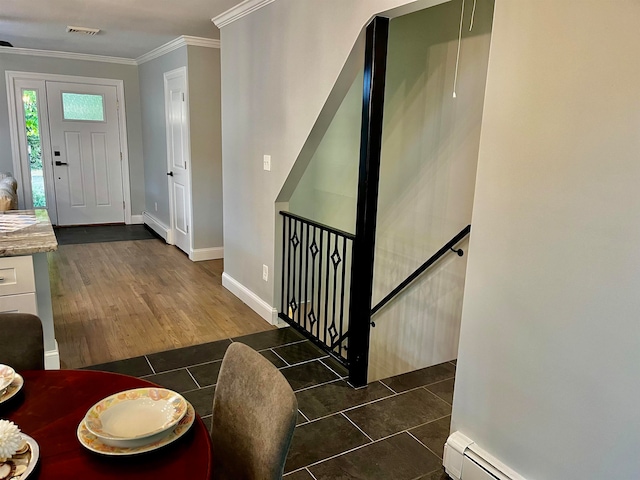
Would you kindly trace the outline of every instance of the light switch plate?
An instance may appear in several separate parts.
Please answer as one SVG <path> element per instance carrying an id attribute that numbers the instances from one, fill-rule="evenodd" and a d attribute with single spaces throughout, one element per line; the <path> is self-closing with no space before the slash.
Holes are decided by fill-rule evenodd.
<path id="1" fill-rule="evenodd" d="M 269 155 L 264 155 L 263 158 L 263 167 L 265 171 L 270 171 L 271 169 L 271 156 Z"/>
<path id="2" fill-rule="evenodd" d="M 268 266 L 263 264 L 263 272 L 262 277 L 264 281 L 268 281 Z"/>

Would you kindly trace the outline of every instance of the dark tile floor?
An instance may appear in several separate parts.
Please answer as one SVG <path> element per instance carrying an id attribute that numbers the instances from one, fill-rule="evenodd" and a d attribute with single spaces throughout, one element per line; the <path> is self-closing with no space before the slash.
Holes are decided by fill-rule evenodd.
<path id="1" fill-rule="evenodd" d="M 212 399 L 222 358 L 229 344 L 236 341 L 252 346 L 279 368 L 296 392 L 299 406 L 298 422 L 285 468 L 285 480 L 371 479 L 418 480 L 440 480 L 448 478 L 442 471 L 443 447 L 449 432 L 455 370 L 454 362 L 442 364 L 375 382 L 362 389 L 354 389 L 345 382 L 347 373 L 345 369 L 292 329 L 285 328 L 89 367 L 90 369 L 105 370 L 137 376 L 182 393 L 209 426 L 211 421 Z"/>
<path id="2" fill-rule="evenodd" d="M 98 225 L 94 226 L 55 227 L 54 231 L 59 245 L 79 244 L 133 240 L 141 240 L 158 238 L 152 231 L 143 225 Z"/>

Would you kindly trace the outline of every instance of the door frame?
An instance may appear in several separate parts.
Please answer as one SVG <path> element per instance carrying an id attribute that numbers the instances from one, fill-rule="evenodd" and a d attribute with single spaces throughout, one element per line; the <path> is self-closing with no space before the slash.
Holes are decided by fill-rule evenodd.
<path id="1" fill-rule="evenodd" d="M 167 173 L 171 171 L 170 158 L 170 153 L 171 147 L 169 134 L 170 130 L 169 117 L 170 100 L 168 94 L 168 84 L 169 80 L 183 76 L 185 81 L 185 98 L 184 102 L 186 110 L 186 140 L 183 144 L 185 157 L 187 160 L 187 183 L 189 191 L 188 205 L 187 208 L 189 216 L 188 222 L 190 226 L 188 230 L 189 247 L 189 251 L 185 253 L 191 258 L 193 250 L 193 224 L 191 171 L 192 165 L 191 159 L 190 132 L 190 115 L 189 102 L 188 71 L 186 65 L 163 73 L 165 118 L 166 156 Z M 169 229 L 166 240 L 168 244 L 175 245 L 175 216 L 172 183 L 172 178 L 167 175 L 167 180 L 169 207 Z"/>
<path id="2" fill-rule="evenodd" d="M 129 170 L 129 161 L 124 90 L 124 80 L 30 72 L 6 71 L 5 76 L 6 80 L 11 143 L 14 177 L 20 182 L 18 191 L 20 208 L 32 208 L 32 198 L 28 198 L 23 194 L 27 190 L 24 185 L 30 185 L 30 171 L 27 157 L 21 155 L 21 151 L 26 152 L 26 144 L 22 146 L 20 132 L 25 126 L 19 122 L 18 107 L 16 99 L 16 82 L 25 81 L 42 81 L 43 95 L 38 97 L 39 107 L 39 114 L 43 111 L 48 113 L 45 81 L 108 86 L 116 86 L 117 112 L 118 110 L 118 126 L 121 154 L 123 196 L 125 204 L 124 215 L 126 224 L 132 224 L 131 195 L 131 190 Z M 41 128 L 41 138 L 48 151 L 44 159 L 52 166 L 50 147 L 50 134 L 47 115 L 46 124 L 47 129 Z M 47 183 L 47 201 L 51 196 L 55 201 L 55 189 L 49 193 L 49 186 Z"/>

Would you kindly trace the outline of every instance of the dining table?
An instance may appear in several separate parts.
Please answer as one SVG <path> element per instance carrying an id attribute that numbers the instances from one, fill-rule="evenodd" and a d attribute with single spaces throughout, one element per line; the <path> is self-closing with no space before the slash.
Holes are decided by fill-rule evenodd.
<path id="1" fill-rule="evenodd" d="M 38 480 L 84 479 L 155 480 L 162 478 L 203 480 L 211 478 L 212 460 L 211 440 L 208 431 L 198 414 L 188 431 L 174 441 L 155 450 L 133 455 L 112 455 L 92 452 L 83 446 L 77 436 L 78 427 L 88 410 L 99 401 L 115 393 L 136 388 L 158 386 L 146 380 L 115 373 L 86 370 L 43 370 L 21 372 L 24 382 L 23 388 L 15 397 L 0 405 L 0 418 L 14 422 L 23 433 L 33 438 L 39 446 L 39 464 L 33 475 Z"/>

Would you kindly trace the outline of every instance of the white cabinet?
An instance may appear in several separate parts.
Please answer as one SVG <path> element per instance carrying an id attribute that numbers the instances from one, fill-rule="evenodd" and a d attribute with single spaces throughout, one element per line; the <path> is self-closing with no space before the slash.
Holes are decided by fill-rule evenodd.
<path id="1" fill-rule="evenodd" d="M 31 255 L 8 257 L 0 257 L 0 313 L 29 313 L 39 316 L 43 326 L 43 335 L 45 354 L 45 369 L 60 369 L 58 346 L 55 339 L 46 253 L 36 253 Z"/>
<path id="2" fill-rule="evenodd" d="M 36 315 L 38 314 L 37 305 L 35 279 L 32 256 L 20 256 L 16 257 L 8 257 L 0 258 L 0 313 L 30 313 Z"/>

